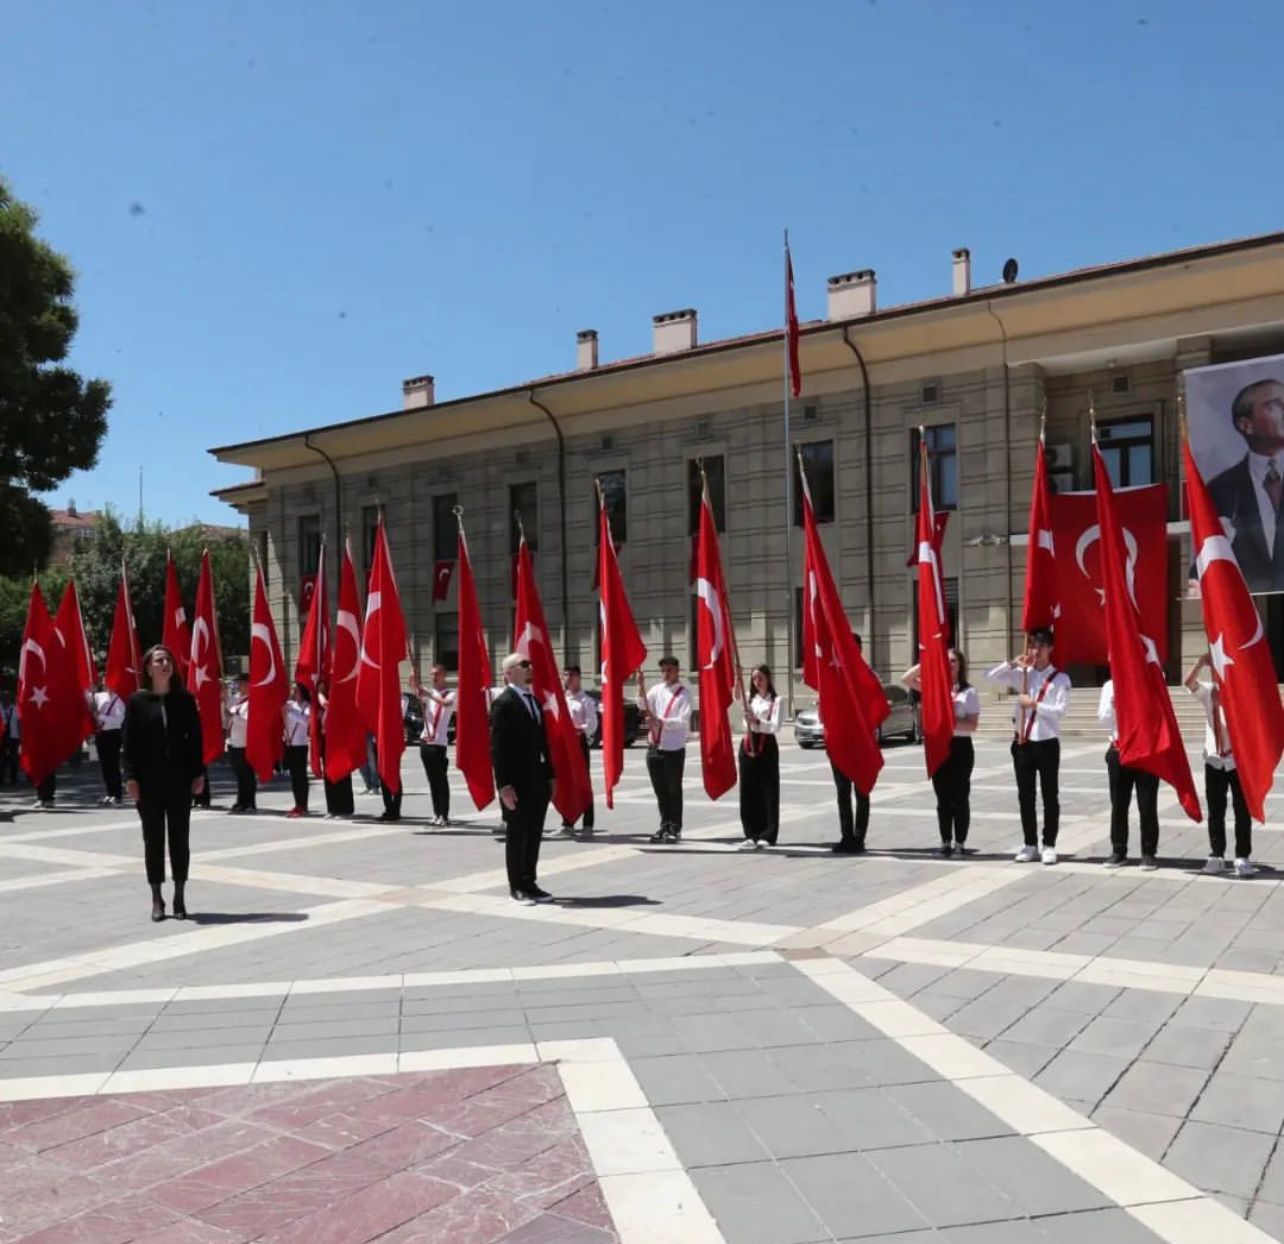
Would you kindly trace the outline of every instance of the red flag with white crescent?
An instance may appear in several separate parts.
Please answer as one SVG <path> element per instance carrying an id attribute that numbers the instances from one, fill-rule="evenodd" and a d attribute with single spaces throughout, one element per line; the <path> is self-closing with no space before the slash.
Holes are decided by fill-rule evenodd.
<path id="1" fill-rule="evenodd" d="M 141 686 L 141 655 L 125 566 L 122 562 L 121 572 L 104 675 L 105 685 L 122 699 L 126 700 Z"/>
<path id="2" fill-rule="evenodd" d="M 925 747 L 925 763 L 930 778 L 948 757 L 954 729 L 954 710 L 948 651 L 950 642 L 948 616 L 945 605 L 941 553 L 935 537 L 936 527 L 928 464 L 928 449 L 925 438 L 920 437 L 920 501 L 917 519 L 918 547 L 918 617 L 922 728 Z"/>
<path id="3" fill-rule="evenodd" d="M 706 487 L 702 497 L 699 525 L 696 581 L 697 607 L 697 647 L 700 693 L 700 745 L 704 788 L 711 799 L 717 799 L 736 784 L 737 772 L 733 734 L 728 715 L 737 679 L 735 635 L 720 555 L 714 516 Z"/>
<path id="4" fill-rule="evenodd" d="M 600 617 L 601 678 L 600 701 L 605 797 L 608 808 L 613 808 L 613 791 L 623 770 L 623 687 L 645 660 L 647 650 L 640 637 L 620 571 L 605 504 L 599 501 L 599 545 L 597 563 Z"/>
<path id="5" fill-rule="evenodd" d="M 361 651 L 360 617 L 361 611 L 350 541 L 345 543 L 342 559 L 330 679 L 324 716 L 325 752 L 325 777 L 332 783 L 340 781 L 366 762 L 366 730 L 357 706 L 356 693 Z"/>
<path id="6" fill-rule="evenodd" d="M 295 681 L 307 687 L 311 696 L 311 710 L 309 718 L 310 766 L 314 776 L 323 777 L 320 693 L 324 690 L 329 676 L 331 655 L 331 635 L 328 608 L 328 592 L 325 570 L 325 548 L 322 544 L 316 574 L 313 578 L 304 631 L 301 637 L 294 675 Z"/>
<path id="7" fill-rule="evenodd" d="M 1027 555 L 1023 603 L 1022 626 L 1025 634 L 1037 629 L 1054 629 L 1060 616 L 1056 553 L 1051 512 L 1051 495 L 1047 472 L 1045 443 L 1041 433 L 1037 445 L 1035 470 L 1029 515 Z M 1060 647 L 1062 636 L 1058 635 L 1058 656 L 1061 657 Z"/>
<path id="8" fill-rule="evenodd" d="M 178 668 L 174 672 L 181 678 L 185 678 L 190 654 L 191 637 L 176 567 L 171 553 L 167 551 L 166 580 L 163 625 L 161 642 L 173 655 Z"/>
<path id="9" fill-rule="evenodd" d="M 190 658 L 186 683 L 189 690 L 196 700 L 201 724 L 203 759 L 206 765 L 212 763 L 223 751 L 222 702 L 222 656 L 218 628 L 213 578 L 209 552 L 204 551 L 202 561 L 195 604 Z"/>
<path id="10" fill-rule="evenodd" d="M 467 542 L 461 525 L 458 536 L 458 597 L 459 663 L 456 710 L 456 766 L 463 774 L 475 807 L 480 811 L 494 800 L 494 777 L 490 749 L 488 690 L 492 682 L 492 674 Z"/>
<path id="11" fill-rule="evenodd" d="M 255 589 L 251 627 L 246 759 L 260 781 L 269 781 L 275 766 L 284 756 L 283 709 L 288 697 L 287 675 L 269 605 L 261 566 L 255 565 Z"/>
<path id="12" fill-rule="evenodd" d="M 375 545 L 367 592 L 365 623 L 362 636 L 361 663 L 356 692 L 357 705 L 368 729 L 376 736 L 377 766 L 381 782 L 394 794 L 401 790 L 401 758 L 405 749 L 405 734 L 400 672 L 400 665 L 408 656 L 407 631 L 389 550 L 385 524 L 381 517 L 376 533 Z"/>

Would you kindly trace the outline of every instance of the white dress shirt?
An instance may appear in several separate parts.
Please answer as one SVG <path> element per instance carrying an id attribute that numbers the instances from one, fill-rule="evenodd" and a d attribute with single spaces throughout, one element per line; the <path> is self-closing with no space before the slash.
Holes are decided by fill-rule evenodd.
<path id="1" fill-rule="evenodd" d="M 650 716 L 648 741 L 662 751 L 676 751 L 685 748 L 690 730 L 691 708 L 690 697 L 684 684 L 662 682 L 651 687 L 644 697 L 639 697 L 638 703 L 639 709 L 648 712 Z M 658 743 L 655 735 L 659 732 Z"/>
<path id="2" fill-rule="evenodd" d="M 598 724 L 599 715 L 596 701 L 582 690 L 574 692 L 566 691 L 565 696 L 571 720 L 579 732 L 590 740 L 594 737 Z"/>
<path id="3" fill-rule="evenodd" d="M 1019 692 L 1023 691 L 1037 702 L 1033 710 L 1025 709 L 1013 699 L 1013 723 L 1016 736 L 1032 743 L 1058 738 L 1062 719 L 1069 702 L 1071 686 L 1068 676 L 1050 664 L 1041 671 L 1031 666 L 1025 669 L 1006 661 L 986 672 L 987 680 Z"/>
<path id="4" fill-rule="evenodd" d="M 1110 746 L 1117 746 L 1118 740 L 1113 682 L 1112 678 L 1106 680 L 1101 689 L 1097 714 L 1098 720 L 1108 731 Z"/>
<path id="5" fill-rule="evenodd" d="M 235 748 L 245 748 L 247 741 L 248 715 L 249 705 L 248 696 L 231 704 L 228 709 L 229 723 L 228 746 Z"/>
<path id="6" fill-rule="evenodd" d="M 954 737 L 972 737 L 973 731 L 962 724 L 965 719 L 979 717 L 980 711 L 979 697 L 975 688 L 969 685 L 968 687 L 954 690 L 952 694 L 955 723 Z"/>
<path id="7" fill-rule="evenodd" d="M 749 727 L 750 733 L 776 735 L 780 729 L 780 701 L 778 697 L 766 697 L 756 693 L 750 700 L 750 710 L 756 720 L 750 719 Z"/>
<path id="8" fill-rule="evenodd" d="M 1275 508 L 1265 488 L 1265 479 L 1270 465 L 1273 461 L 1284 485 L 1284 451 L 1272 457 L 1258 454 L 1251 451 L 1247 455 L 1250 475 L 1254 486 L 1254 491 L 1268 556 L 1273 548 L 1277 518 Z"/>
<path id="9" fill-rule="evenodd" d="M 298 703 L 290 699 L 285 706 L 285 745 L 292 747 L 307 746 L 309 742 L 309 727 L 310 705 Z"/>
<path id="10" fill-rule="evenodd" d="M 1217 706 L 1217 723 L 1214 725 L 1213 706 L 1214 684 L 1200 681 L 1191 692 L 1202 705 L 1205 716 L 1205 732 L 1203 752 L 1206 765 L 1218 770 L 1233 770 L 1237 768 L 1231 747 L 1224 711 L 1219 694 Z"/>
<path id="11" fill-rule="evenodd" d="M 122 729 L 125 715 L 125 703 L 120 696 L 109 690 L 94 692 L 93 705 L 95 719 L 100 731 L 113 731 Z"/>
<path id="12" fill-rule="evenodd" d="M 420 742 L 426 745 L 447 747 L 449 726 L 455 712 L 456 694 L 453 690 L 439 691 L 426 687 L 421 695 L 424 717 L 424 727 L 420 737 Z"/>

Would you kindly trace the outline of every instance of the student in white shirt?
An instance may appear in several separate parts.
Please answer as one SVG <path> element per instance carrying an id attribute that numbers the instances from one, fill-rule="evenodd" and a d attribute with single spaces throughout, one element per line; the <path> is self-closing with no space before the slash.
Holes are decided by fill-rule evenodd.
<path id="1" fill-rule="evenodd" d="M 95 744 L 106 794 L 100 802 L 105 805 L 121 806 L 123 802 L 123 789 L 120 758 L 122 733 L 126 706 L 121 697 L 111 690 L 100 680 L 98 690 L 93 694 L 92 703 L 95 731 Z"/>
<path id="2" fill-rule="evenodd" d="M 978 694 L 968 680 L 966 658 L 958 649 L 949 649 L 949 664 L 955 725 L 947 758 L 931 777 L 937 801 L 937 814 L 942 856 L 948 858 L 957 850 L 960 855 L 964 854 L 970 823 L 970 782 L 974 764 L 973 736 L 979 720 L 980 707 Z M 913 691 L 921 693 L 921 666 L 916 664 L 902 675 L 902 682 Z"/>
<path id="3" fill-rule="evenodd" d="M 1011 745 L 1017 788 L 1024 843 L 1014 856 L 1016 862 L 1029 862 L 1040 859 L 1035 783 L 1038 778 L 1044 814 L 1042 862 L 1048 866 L 1057 863 L 1056 843 L 1059 825 L 1059 791 L 1060 725 L 1070 698 L 1071 680 L 1051 663 L 1055 637 L 1049 629 L 1031 631 L 1025 653 L 1013 660 L 1003 662 L 987 672 L 986 679 L 1017 692 L 1013 707 L 1014 737 Z"/>
<path id="4" fill-rule="evenodd" d="M 1157 808 L 1159 780 L 1155 775 L 1120 763 L 1113 680 L 1108 678 L 1101 690 L 1098 708 L 1098 719 L 1108 731 L 1109 744 L 1106 756 L 1111 807 L 1111 854 L 1105 862 L 1107 868 L 1117 868 L 1126 864 L 1129 832 L 1128 818 L 1132 795 L 1135 788 L 1140 824 L 1141 869 L 1152 871 L 1158 867 L 1157 858 L 1159 827 Z"/>
<path id="5" fill-rule="evenodd" d="M 283 707 L 283 712 L 286 765 L 290 775 L 294 804 L 286 816 L 293 819 L 307 815 L 309 796 L 309 760 L 311 697 L 309 689 L 301 683 L 295 682 L 290 698 Z"/>
<path id="6" fill-rule="evenodd" d="M 752 695 L 745 709 L 746 732 L 739 754 L 739 796 L 740 816 L 745 839 L 741 850 L 754 850 L 776 845 L 779 826 L 779 757 L 777 737 L 780 727 L 780 702 L 774 687 L 769 667 L 764 664 L 755 667 L 751 676 Z"/>
<path id="7" fill-rule="evenodd" d="M 228 728 L 227 755 L 237 781 L 237 792 L 236 801 L 229 810 L 232 814 L 256 811 L 257 778 L 246 758 L 249 701 L 247 675 L 238 675 L 228 688 L 227 717 Z"/>
<path id="8" fill-rule="evenodd" d="M 420 756 L 430 788 L 434 816 L 432 822 L 434 826 L 443 827 L 449 825 L 450 798 L 447 751 L 450 725 L 455 712 L 456 692 L 446 687 L 446 668 L 438 662 L 431 669 L 431 686 L 418 685 L 417 691 L 422 707 L 424 724 L 420 739 Z"/>
<path id="9" fill-rule="evenodd" d="M 591 741 L 597 733 L 599 717 L 597 702 L 582 689 L 582 675 L 579 665 L 567 665 L 564 671 L 564 689 L 569 715 L 577 730 L 586 765 L 590 764 Z M 592 835 L 595 823 L 594 805 L 591 801 L 583 815 L 581 824 L 584 835 Z M 561 836 L 570 836 L 574 829 L 573 823 L 563 820 L 560 830 Z"/>
<path id="10" fill-rule="evenodd" d="M 1239 877 L 1251 877 L 1257 872 L 1252 860 L 1252 822 L 1238 775 L 1236 761 L 1232 750 L 1220 693 L 1214 681 L 1199 681 L 1200 670 L 1211 667 L 1210 655 L 1205 652 L 1187 674 L 1185 686 L 1200 702 L 1204 709 L 1206 724 L 1204 746 L 1205 795 L 1207 804 L 1210 854 L 1203 871 L 1212 875 L 1220 875 L 1232 870 Z M 1235 852 L 1234 864 L 1230 866 L 1224 858 L 1227 845 L 1225 819 L 1228 792 L 1231 797 L 1234 812 Z"/>
<path id="11" fill-rule="evenodd" d="M 683 780 L 686 745 L 689 733 L 692 708 L 689 694 L 679 678 L 679 662 L 671 655 L 666 655 L 659 661 L 664 681 L 647 691 L 641 672 L 638 676 L 638 709 L 646 720 L 648 731 L 647 767 L 658 803 L 660 827 L 649 841 L 673 845 L 680 842 L 683 816 Z"/>

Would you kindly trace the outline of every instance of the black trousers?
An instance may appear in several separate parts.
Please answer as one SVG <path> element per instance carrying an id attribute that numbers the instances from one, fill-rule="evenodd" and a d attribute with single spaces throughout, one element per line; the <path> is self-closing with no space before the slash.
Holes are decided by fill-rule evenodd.
<path id="1" fill-rule="evenodd" d="M 749 734 L 747 740 L 754 750 L 748 751 L 744 745 L 739 748 L 739 798 L 740 814 L 744 835 L 747 839 L 764 841 L 773 845 L 777 842 L 779 825 L 779 751 L 775 736 Z"/>
<path id="2" fill-rule="evenodd" d="M 201 775 L 205 779 L 200 793 L 191 797 L 191 803 L 193 807 L 210 808 L 212 799 L 208 766 L 202 766 Z"/>
<path id="3" fill-rule="evenodd" d="M 831 768 L 836 790 L 842 840 L 864 844 L 870 817 L 870 798 L 855 789 L 850 779 L 838 769 L 831 760 Z M 855 814 L 853 818 L 853 794 L 855 798 Z"/>
<path id="4" fill-rule="evenodd" d="M 649 745 L 647 755 L 647 767 L 658 804 L 661 828 L 681 833 L 683 818 L 683 792 L 682 783 L 685 765 L 685 748 L 665 750 Z"/>
<path id="5" fill-rule="evenodd" d="M 353 788 L 350 774 L 336 782 L 325 780 L 324 787 L 327 812 L 340 816 L 352 816 L 355 810 Z"/>
<path id="6" fill-rule="evenodd" d="M 1129 836 L 1129 809 L 1135 789 L 1140 822 L 1140 849 L 1143 856 L 1157 855 L 1159 836 L 1157 805 L 1159 779 L 1152 774 L 1121 764 L 1117 748 L 1111 745 L 1106 754 L 1111 804 L 1111 837 L 1112 849 L 1115 854 L 1126 856 Z"/>
<path id="7" fill-rule="evenodd" d="M 400 819 L 404 786 L 399 786 L 395 795 L 389 790 L 387 784 L 381 782 L 379 787 L 384 809 L 385 820 L 395 821 Z"/>
<path id="8" fill-rule="evenodd" d="M 450 809 L 450 790 L 448 778 L 448 761 L 447 748 L 441 745 L 420 743 L 420 756 L 429 785 L 434 816 L 448 818 Z"/>
<path id="9" fill-rule="evenodd" d="M 1226 847 L 1226 834 L 1225 817 L 1228 791 L 1232 799 L 1235 824 L 1235 858 L 1249 858 L 1252 853 L 1251 820 L 1237 771 L 1218 769 L 1205 764 L 1205 791 L 1208 808 L 1208 822 L 1210 854 L 1224 858 Z"/>
<path id="10" fill-rule="evenodd" d="M 101 772 L 107 796 L 120 801 L 123 797 L 120 760 L 122 737 L 122 730 L 116 729 L 100 731 L 96 737 L 96 746 Z"/>
<path id="11" fill-rule="evenodd" d="M 37 796 L 41 801 L 51 803 L 55 800 L 56 788 L 56 774 L 51 774 L 36 786 L 36 790 Z"/>
<path id="12" fill-rule="evenodd" d="M 961 847 L 966 841 L 970 825 L 970 784 L 974 763 L 974 746 L 971 736 L 952 736 L 948 756 L 931 778 L 936 796 L 939 833 L 943 844 L 957 843 Z"/>
<path id="13" fill-rule="evenodd" d="M 1044 819 L 1043 842 L 1046 847 L 1055 847 L 1059 826 L 1059 772 L 1060 740 L 1054 738 L 1036 742 L 1019 743 L 1014 740 L 1011 749 L 1014 765 L 1024 842 L 1028 846 L 1038 846 L 1038 823 L 1035 786 L 1037 776 L 1043 804 Z"/>
<path id="14" fill-rule="evenodd" d="M 8 785 L 18 785 L 19 771 L 20 740 L 6 734 L 4 741 L 3 754 L 3 777 Z"/>
<path id="15" fill-rule="evenodd" d="M 229 747 L 227 754 L 237 782 L 236 806 L 245 809 L 256 808 L 257 778 L 246 757 L 246 749 L 242 747 Z"/>
<path id="16" fill-rule="evenodd" d="M 589 805 L 582 817 L 582 826 L 587 831 L 593 830 L 595 823 L 595 809 L 594 804 L 591 800 Z M 581 731 L 579 741 L 586 765 L 591 765 L 591 751 L 588 737 Z M 563 826 L 568 829 L 573 827 L 573 822 L 563 821 Z"/>
<path id="17" fill-rule="evenodd" d="M 144 842 L 147 879 L 150 885 L 160 885 L 165 879 L 165 850 L 167 832 L 172 879 L 178 885 L 186 882 L 188 875 L 190 856 L 189 842 L 191 783 L 168 778 L 156 783 L 148 783 L 142 786 L 138 805 Z"/>
<path id="18" fill-rule="evenodd" d="M 528 892 L 537 886 L 536 875 L 545 819 L 549 802 L 549 793 L 546 786 L 542 792 L 517 790 L 517 807 L 512 810 L 503 807 L 502 815 L 506 830 L 505 847 L 506 868 L 511 891 Z"/>
<path id="19" fill-rule="evenodd" d="M 286 764 L 290 775 L 294 806 L 307 812 L 309 793 L 309 776 L 308 772 L 309 746 L 305 744 L 298 746 L 287 746 L 286 751 Z"/>

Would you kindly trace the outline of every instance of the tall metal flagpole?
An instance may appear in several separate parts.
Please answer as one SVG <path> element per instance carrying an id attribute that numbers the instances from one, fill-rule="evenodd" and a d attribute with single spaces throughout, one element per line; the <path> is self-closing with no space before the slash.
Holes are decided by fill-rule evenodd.
<path id="1" fill-rule="evenodd" d="M 792 468 L 790 348 L 788 314 L 789 246 L 787 229 L 784 229 L 784 242 L 786 303 L 785 327 L 782 336 L 785 491 L 785 518 L 784 539 L 785 561 L 784 582 L 787 644 L 786 665 L 786 717 L 791 720 L 795 717 L 794 686 L 794 638 L 791 539 L 792 517 Z"/>

